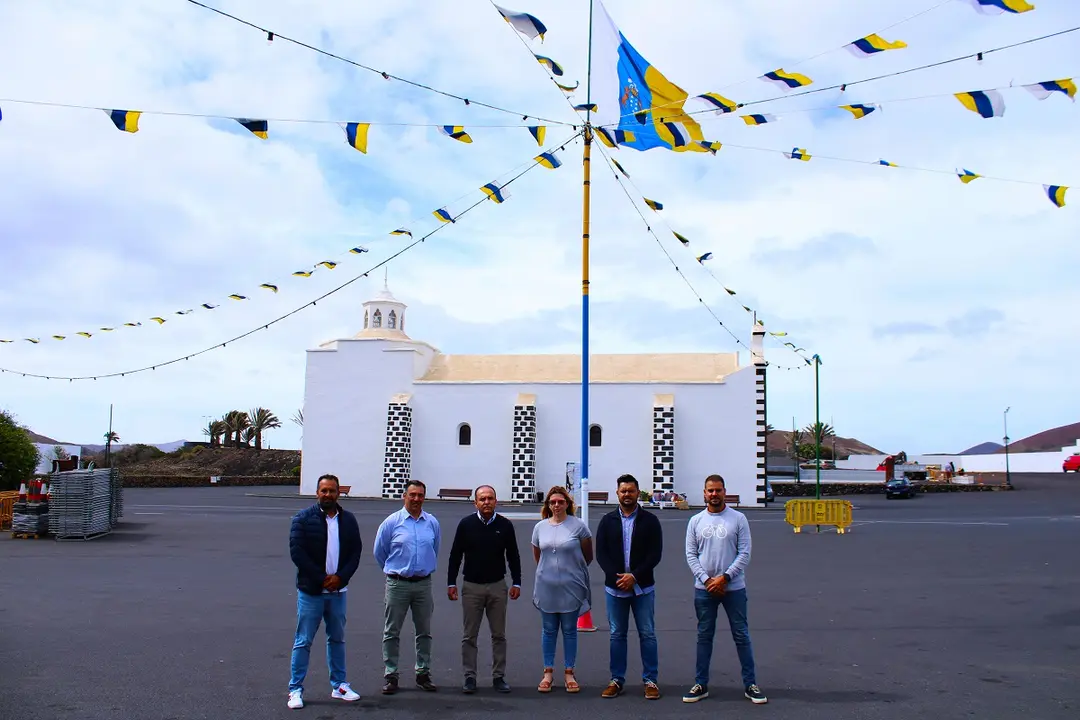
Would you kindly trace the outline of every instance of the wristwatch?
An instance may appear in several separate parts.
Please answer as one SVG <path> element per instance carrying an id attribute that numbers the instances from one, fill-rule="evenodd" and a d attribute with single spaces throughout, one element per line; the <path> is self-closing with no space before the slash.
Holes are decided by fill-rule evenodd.
<path id="1" fill-rule="evenodd" d="M 731 577 L 728 573 L 724 572 L 722 576 L 725 580 L 725 581 L 730 583 L 731 579 Z"/>

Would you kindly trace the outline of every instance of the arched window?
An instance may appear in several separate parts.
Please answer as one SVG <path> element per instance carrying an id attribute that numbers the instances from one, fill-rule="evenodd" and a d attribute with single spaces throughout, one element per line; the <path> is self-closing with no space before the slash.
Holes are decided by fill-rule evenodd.
<path id="1" fill-rule="evenodd" d="M 365 310 L 363 327 L 366 329 L 369 327 L 369 311 Z"/>
<path id="2" fill-rule="evenodd" d="M 372 328 L 380 328 L 382 325 L 382 317 L 380 309 L 376 309 L 373 316 Z"/>
<path id="3" fill-rule="evenodd" d="M 467 423 L 461 423 L 458 428 L 458 444 L 461 446 L 466 446 L 471 445 L 471 426 Z"/>
<path id="4" fill-rule="evenodd" d="M 601 447 L 602 443 L 602 430 L 601 426 L 597 424 L 592 424 L 589 429 L 589 447 Z"/>
<path id="5" fill-rule="evenodd" d="M 388 320 L 387 325 L 388 329 L 396 329 L 396 319 L 397 321 L 396 311 L 391 310 L 388 315 Z"/>

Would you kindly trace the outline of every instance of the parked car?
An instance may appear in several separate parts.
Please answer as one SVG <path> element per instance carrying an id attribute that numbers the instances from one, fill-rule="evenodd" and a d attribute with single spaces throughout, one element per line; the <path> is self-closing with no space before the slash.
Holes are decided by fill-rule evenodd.
<path id="1" fill-rule="evenodd" d="M 1065 459 L 1063 463 L 1063 472 L 1067 472 L 1071 471 L 1080 473 L 1080 454 L 1075 454 Z"/>
<path id="2" fill-rule="evenodd" d="M 916 487 L 911 481 L 904 477 L 889 480 L 885 486 L 885 495 L 887 499 L 891 499 L 895 497 L 906 498 L 913 498 L 916 493 Z"/>

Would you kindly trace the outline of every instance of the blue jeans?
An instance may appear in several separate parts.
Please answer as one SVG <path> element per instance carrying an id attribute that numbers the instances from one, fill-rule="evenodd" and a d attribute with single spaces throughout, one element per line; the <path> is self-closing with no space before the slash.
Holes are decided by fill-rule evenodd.
<path id="1" fill-rule="evenodd" d="M 346 593 L 340 592 L 312 595 L 298 590 L 297 611 L 297 625 L 291 659 L 291 678 L 288 690 L 302 690 L 308 669 L 311 646 L 321 621 L 325 623 L 325 630 L 327 638 L 327 662 L 332 690 L 336 690 L 346 680 L 345 628 L 346 622 Z"/>
<path id="2" fill-rule="evenodd" d="M 747 620 L 747 599 L 746 588 L 736 590 L 729 590 L 722 596 L 715 596 L 702 589 L 695 589 L 694 605 L 698 622 L 697 630 L 696 673 L 695 683 L 707 686 L 709 679 L 709 673 L 718 609 L 722 605 L 725 609 L 732 635 L 740 662 L 743 686 L 747 687 L 756 683 L 754 658 Z"/>
<path id="3" fill-rule="evenodd" d="M 654 613 L 655 603 L 655 592 L 630 597 L 618 597 L 605 593 L 606 597 L 610 632 L 610 678 L 624 684 L 627 667 L 629 614 L 632 609 L 639 639 L 642 667 L 642 682 L 657 682 L 658 670 L 658 646 L 655 631 Z"/>
<path id="4" fill-rule="evenodd" d="M 565 613 L 548 613 L 541 611 L 542 619 L 542 653 L 545 668 L 554 668 L 557 637 L 561 629 L 564 647 L 564 664 L 566 669 L 571 669 L 575 667 L 577 649 L 577 613 L 573 612 Z"/>

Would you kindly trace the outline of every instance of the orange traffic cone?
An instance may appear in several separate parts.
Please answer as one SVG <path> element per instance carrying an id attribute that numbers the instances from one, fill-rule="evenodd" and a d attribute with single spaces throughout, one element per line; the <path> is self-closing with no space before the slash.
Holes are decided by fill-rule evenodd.
<path id="1" fill-rule="evenodd" d="M 578 632 L 595 632 L 598 630 L 593 623 L 590 610 L 579 616 L 577 623 L 577 628 Z"/>
<path id="2" fill-rule="evenodd" d="M 27 502 L 27 487 L 24 481 L 20 486 L 17 501 L 21 503 Z"/>

